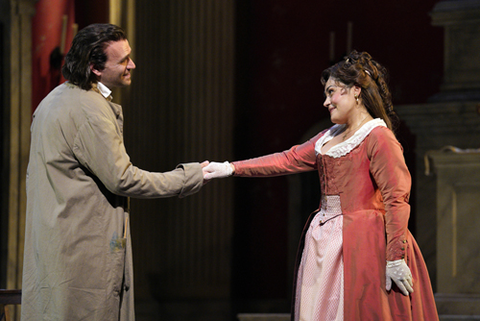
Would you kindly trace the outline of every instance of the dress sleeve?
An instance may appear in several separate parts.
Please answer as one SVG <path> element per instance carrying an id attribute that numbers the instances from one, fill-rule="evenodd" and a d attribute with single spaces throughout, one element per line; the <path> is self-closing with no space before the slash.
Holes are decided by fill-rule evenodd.
<path id="1" fill-rule="evenodd" d="M 96 115 L 91 117 L 79 128 L 74 142 L 73 151 L 79 162 L 103 183 L 108 190 L 117 195 L 140 198 L 157 198 L 175 196 L 183 197 L 196 192 L 200 189 L 203 183 L 203 176 L 200 164 L 196 163 L 181 164 L 171 171 L 160 173 L 150 172 L 140 169 L 132 164 L 124 146 L 123 139 L 117 128 L 116 123 L 104 115 Z"/>
<path id="2" fill-rule="evenodd" d="M 385 208 L 385 223 L 387 243 L 386 252 L 386 256 L 389 261 L 405 258 L 407 243 L 408 222 L 410 214 L 410 206 L 408 202 L 411 188 L 411 177 L 405 162 L 401 145 L 390 130 L 384 127 L 379 127 L 372 131 L 369 141 L 368 151 L 370 160 L 370 171 L 381 193 Z"/>
<path id="3" fill-rule="evenodd" d="M 302 172 L 311 171 L 317 168 L 316 160 L 315 145 L 316 141 L 326 132 L 324 131 L 302 144 L 293 146 L 289 150 L 260 157 L 247 160 L 233 162 L 235 169 L 234 176 L 251 177 L 271 177 Z"/>

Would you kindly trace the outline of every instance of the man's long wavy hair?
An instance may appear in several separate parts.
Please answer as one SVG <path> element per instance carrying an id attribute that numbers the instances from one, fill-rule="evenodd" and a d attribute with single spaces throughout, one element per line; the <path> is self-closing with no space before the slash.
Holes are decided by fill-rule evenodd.
<path id="1" fill-rule="evenodd" d="M 91 70 L 91 65 L 98 70 L 104 70 L 107 57 L 105 51 L 106 47 L 112 42 L 126 40 L 126 34 L 120 27 L 110 24 L 92 24 L 80 30 L 73 40 L 71 48 L 65 57 L 65 62 L 62 68 L 62 73 L 65 79 L 85 90 L 90 90 L 93 83 L 97 82 L 95 74 Z"/>

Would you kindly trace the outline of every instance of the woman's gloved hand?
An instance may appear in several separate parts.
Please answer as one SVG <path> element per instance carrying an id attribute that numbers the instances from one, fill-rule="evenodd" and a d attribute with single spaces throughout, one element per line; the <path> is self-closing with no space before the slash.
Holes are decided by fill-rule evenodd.
<path id="1" fill-rule="evenodd" d="M 410 270 L 404 259 L 392 261 L 387 261 L 386 270 L 386 290 L 391 291 L 392 281 L 393 280 L 402 293 L 406 296 L 413 292 L 413 284 L 412 275 Z"/>
<path id="2" fill-rule="evenodd" d="M 215 178 L 222 178 L 227 177 L 232 175 L 234 171 L 234 167 L 227 161 L 226 161 L 222 163 L 216 162 L 210 162 L 207 166 L 202 169 L 203 170 L 204 178 L 205 180 L 209 180 Z"/>

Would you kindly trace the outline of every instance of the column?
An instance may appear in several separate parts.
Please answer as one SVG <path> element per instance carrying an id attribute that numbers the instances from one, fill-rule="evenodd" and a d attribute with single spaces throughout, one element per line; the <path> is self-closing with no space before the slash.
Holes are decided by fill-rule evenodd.
<path id="1" fill-rule="evenodd" d="M 428 152 L 428 157 L 436 177 L 437 233 L 437 290 L 435 296 L 439 314 L 450 315 L 480 315 L 480 278 L 478 274 L 480 267 L 480 233 L 480 222 L 478 218 L 480 211 L 480 149 L 472 150 L 461 150 L 448 147 L 439 150 Z"/>

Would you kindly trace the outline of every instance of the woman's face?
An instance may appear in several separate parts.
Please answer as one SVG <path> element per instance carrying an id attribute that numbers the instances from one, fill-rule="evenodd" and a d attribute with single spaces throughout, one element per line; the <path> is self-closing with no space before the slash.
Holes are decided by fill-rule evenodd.
<path id="1" fill-rule="evenodd" d="M 325 85 L 325 100 L 324 105 L 328 110 L 330 114 L 331 121 L 336 124 L 344 124 L 348 122 L 353 116 L 356 111 L 356 104 L 355 94 L 357 90 L 356 86 L 349 87 L 335 79 L 330 77 Z"/>

